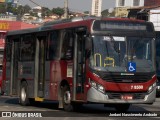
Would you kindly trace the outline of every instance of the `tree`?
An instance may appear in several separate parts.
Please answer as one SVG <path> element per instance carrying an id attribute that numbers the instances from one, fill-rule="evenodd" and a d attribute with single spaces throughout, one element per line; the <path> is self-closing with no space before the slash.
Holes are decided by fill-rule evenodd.
<path id="1" fill-rule="evenodd" d="M 1 14 L 5 14 L 6 13 L 5 4 L 0 4 L 0 12 Z"/>
<path id="2" fill-rule="evenodd" d="M 17 14 L 21 16 L 25 13 L 24 7 L 21 5 L 19 6 L 18 6 L 17 10 Z"/>
<path id="3" fill-rule="evenodd" d="M 23 8 L 25 13 L 29 13 L 31 9 L 32 8 L 28 5 L 27 5 L 23 6 Z"/>
<path id="4" fill-rule="evenodd" d="M 101 14 L 104 18 L 105 17 L 109 15 L 108 9 L 104 10 L 101 12 Z"/>
<path id="5" fill-rule="evenodd" d="M 13 8 L 11 3 L 6 3 L 7 5 L 7 9 L 6 7 L 7 11 L 5 12 L 9 12 L 12 13 L 12 8 Z"/>
<path id="6" fill-rule="evenodd" d="M 48 8 L 44 7 L 42 9 L 42 17 L 44 18 L 45 16 L 49 17 L 48 16 L 52 15 L 52 11 Z"/>
<path id="7" fill-rule="evenodd" d="M 52 13 L 59 15 L 60 18 L 64 13 L 64 9 L 59 7 L 55 8 L 53 8 L 52 11 Z"/>
<path id="8" fill-rule="evenodd" d="M 91 13 L 88 11 L 84 11 L 84 15 L 85 14 L 89 15 Z"/>
<path id="9" fill-rule="evenodd" d="M 113 10 L 110 14 L 108 9 L 106 9 L 105 11 L 104 9 L 101 13 L 102 16 L 105 17 L 114 17 L 115 15 L 115 10 Z"/>

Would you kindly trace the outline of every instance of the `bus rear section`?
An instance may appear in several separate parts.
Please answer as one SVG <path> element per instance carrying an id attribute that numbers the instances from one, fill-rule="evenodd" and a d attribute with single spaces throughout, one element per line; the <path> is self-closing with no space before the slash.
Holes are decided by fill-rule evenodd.
<path id="1" fill-rule="evenodd" d="M 118 110 L 122 110 L 127 111 L 131 104 L 143 103 L 152 104 L 155 100 L 156 88 L 155 59 L 155 32 L 152 23 L 127 19 L 97 19 L 93 18 L 91 19 L 83 19 L 72 21 L 71 20 L 51 22 L 47 23 L 38 28 L 18 31 L 13 31 L 9 32 L 6 38 L 5 71 L 5 81 L 4 79 L 5 90 L 4 90 L 7 95 L 18 96 L 22 105 L 26 105 L 35 101 L 55 100 L 59 102 L 59 108 L 63 108 L 67 111 L 70 111 L 85 103 L 95 103 L 106 104 L 104 105 L 114 107 Z"/>

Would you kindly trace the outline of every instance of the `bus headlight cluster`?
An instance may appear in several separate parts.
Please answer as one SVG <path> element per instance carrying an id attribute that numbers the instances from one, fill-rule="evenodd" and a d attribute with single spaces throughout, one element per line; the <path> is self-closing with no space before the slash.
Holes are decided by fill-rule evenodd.
<path id="1" fill-rule="evenodd" d="M 152 91 L 156 86 L 156 81 L 155 83 L 151 85 L 148 89 L 148 93 L 152 92 Z"/>
<path id="2" fill-rule="evenodd" d="M 90 79 L 90 83 L 92 87 L 103 93 L 105 93 L 105 88 L 101 85 L 91 80 Z"/>

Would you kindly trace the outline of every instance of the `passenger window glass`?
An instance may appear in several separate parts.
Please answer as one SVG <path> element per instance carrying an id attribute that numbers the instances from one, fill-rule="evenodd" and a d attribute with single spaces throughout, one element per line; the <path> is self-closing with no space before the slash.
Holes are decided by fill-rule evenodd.
<path id="1" fill-rule="evenodd" d="M 73 42 L 74 36 L 72 32 L 71 31 L 67 31 L 69 32 L 66 32 L 63 38 L 63 42 L 62 49 L 61 58 L 64 59 L 70 60 L 73 59 Z"/>
<path id="2" fill-rule="evenodd" d="M 27 36 L 24 36 L 21 42 L 21 49 L 20 47 L 21 55 L 21 60 L 24 61 L 30 61 L 34 60 L 35 54 L 35 41 L 34 36 L 30 35 L 25 35 Z"/>
<path id="3" fill-rule="evenodd" d="M 58 53 L 59 49 L 59 42 L 60 44 L 59 40 L 60 42 L 59 37 L 59 32 L 57 31 L 53 31 L 55 32 L 51 32 L 48 42 L 48 48 L 47 55 L 47 59 L 51 60 L 56 59 L 59 57 L 59 51 Z"/>

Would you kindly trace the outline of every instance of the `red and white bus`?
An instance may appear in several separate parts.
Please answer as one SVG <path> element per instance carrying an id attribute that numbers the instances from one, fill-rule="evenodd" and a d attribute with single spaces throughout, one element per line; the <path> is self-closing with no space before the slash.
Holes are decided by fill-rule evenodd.
<path id="1" fill-rule="evenodd" d="M 156 71 L 155 64 L 155 31 L 152 23 L 139 20 L 134 20 L 122 18 L 93 18 L 86 17 L 82 18 L 75 18 L 68 20 L 62 20 L 46 23 L 40 27 L 32 29 L 13 31 L 8 31 L 6 39 L 3 81 L 3 88 L 6 95 L 19 96 L 20 104 L 26 105 L 33 101 L 55 100 L 59 102 L 59 108 L 63 108 L 68 111 L 70 111 L 77 106 L 86 103 L 102 103 L 102 104 L 114 107 L 118 110 L 127 111 L 131 104 L 140 103 L 152 104 L 155 100 L 156 92 L 156 80 L 157 80 L 155 72 Z"/>
<path id="2" fill-rule="evenodd" d="M 4 43 L 5 39 L 6 31 L 4 31 L 0 30 L 0 94 L 3 94 L 3 91 L 1 91 L 2 81 L 2 73 L 3 61 L 3 57 L 4 51 L 5 41 Z"/>

